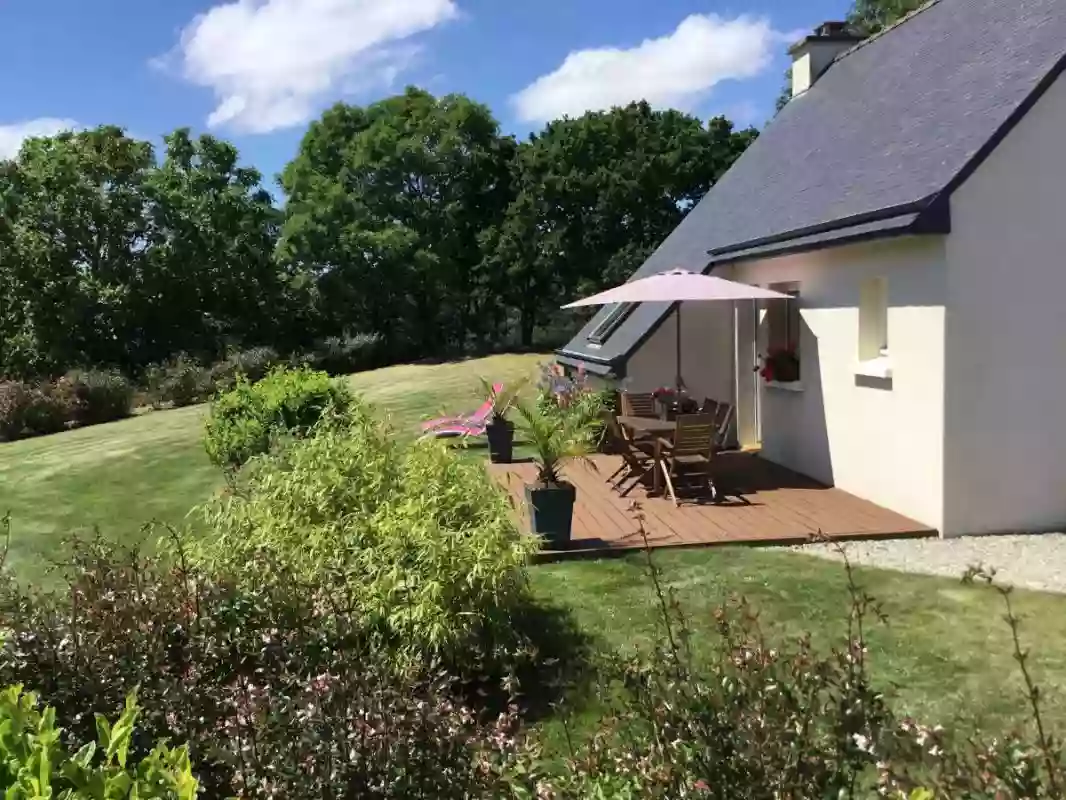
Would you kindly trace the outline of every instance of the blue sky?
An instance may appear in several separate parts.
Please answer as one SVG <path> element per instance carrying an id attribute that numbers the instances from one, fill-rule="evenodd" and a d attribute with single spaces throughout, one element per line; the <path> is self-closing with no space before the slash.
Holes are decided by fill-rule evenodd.
<path id="1" fill-rule="evenodd" d="M 523 3 L 495 0 L 151 0 L 0 0 L 0 156 L 9 155 L 26 133 L 49 133 L 59 128 L 113 123 L 151 139 L 182 125 L 235 140 L 245 160 L 258 166 L 270 181 L 294 153 L 307 121 L 337 99 L 364 104 L 414 83 L 438 93 L 461 91 L 490 106 L 507 132 L 523 136 L 550 118 L 646 97 L 656 106 L 675 106 L 705 117 L 722 112 L 743 124 L 762 124 L 769 116 L 787 64 L 786 48 L 790 38 L 822 21 L 843 17 L 848 0 L 747 0 L 543 0 Z"/>

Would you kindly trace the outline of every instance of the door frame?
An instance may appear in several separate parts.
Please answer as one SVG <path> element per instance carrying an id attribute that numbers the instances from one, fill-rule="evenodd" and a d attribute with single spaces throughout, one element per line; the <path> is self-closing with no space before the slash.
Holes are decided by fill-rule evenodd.
<path id="1" fill-rule="evenodd" d="M 759 379 L 758 338 L 762 310 L 757 300 L 741 300 L 734 302 L 734 403 L 736 410 L 736 428 L 738 444 L 742 447 L 760 447 L 762 442 L 761 383 Z"/>

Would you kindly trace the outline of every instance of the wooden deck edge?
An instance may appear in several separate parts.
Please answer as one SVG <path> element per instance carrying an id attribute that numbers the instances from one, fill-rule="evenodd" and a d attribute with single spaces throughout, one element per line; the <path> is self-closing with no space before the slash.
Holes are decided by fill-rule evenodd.
<path id="1" fill-rule="evenodd" d="M 802 539 L 792 536 L 730 540 L 725 539 L 695 542 L 659 543 L 650 546 L 652 551 L 689 550 L 728 547 L 749 547 L 754 548 L 796 546 L 816 543 L 820 540 L 813 536 Z M 560 550 L 542 550 L 531 556 L 531 563 L 535 565 L 584 560 L 595 560 L 625 557 L 646 550 L 642 544 Z M 920 529 L 912 531 L 835 533 L 828 540 L 835 542 L 928 538 L 939 537 L 939 532 L 933 529 Z"/>

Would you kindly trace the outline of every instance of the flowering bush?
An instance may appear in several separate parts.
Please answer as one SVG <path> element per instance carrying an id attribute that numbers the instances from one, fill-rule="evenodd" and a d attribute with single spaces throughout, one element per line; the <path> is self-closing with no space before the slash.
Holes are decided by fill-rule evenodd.
<path id="1" fill-rule="evenodd" d="M 591 382 L 586 371 L 581 366 L 570 376 L 559 363 L 552 362 L 542 365 L 537 388 L 537 404 L 546 413 L 572 416 L 576 427 L 591 426 L 594 440 L 599 438 L 599 430 L 602 426 L 601 415 L 606 410 L 614 410 L 616 392 L 610 387 L 596 388 Z"/>
<path id="2" fill-rule="evenodd" d="M 127 417 L 131 413 L 134 393 L 133 385 L 118 372 L 101 370 L 73 370 L 55 382 L 54 391 L 68 407 L 72 422 L 76 425 L 91 425 L 109 422 Z"/>
<path id="3" fill-rule="evenodd" d="M 18 381 L 0 380 L 0 441 L 50 434 L 65 430 L 74 417 L 72 405 L 62 396 L 55 391 L 55 387 L 49 383 L 29 384 Z"/>

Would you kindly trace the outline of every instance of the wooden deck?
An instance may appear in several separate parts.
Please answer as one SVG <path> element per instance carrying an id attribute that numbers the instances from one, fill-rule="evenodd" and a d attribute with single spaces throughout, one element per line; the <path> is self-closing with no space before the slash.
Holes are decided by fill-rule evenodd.
<path id="1" fill-rule="evenodd" d="M 697 499 L 682 500 L 680 508 L 667 499 L 649 496 L 640 486 L 624 499 L 611 489 L 606 480 L 620 462 L 615 456 L 596 455 L 586 463 L 575 462 L 565 469 L 567 479 L 577 487 L 572 546 L 563 552 L 543 554 L 549 559 L 585 555 L 600 555 L 643 548 L 633 501 L 638 501 L 651 547 L 706 546 L 738 544 L 798 544 L 818 533 L 833 538 L 884 538 L 930 536 L 937 532 L 917 522 L 835 488 L 830 488 L 766 461 L 751 453 L 729 453 L 718 456 L 714 480 L 724 498 L 718 503 Z M 517 514 L 525 520 L 524 485 L 533 479 L 536 470 L 530 462 L 490 466 L 491 474 L 512 496 Z"/>

